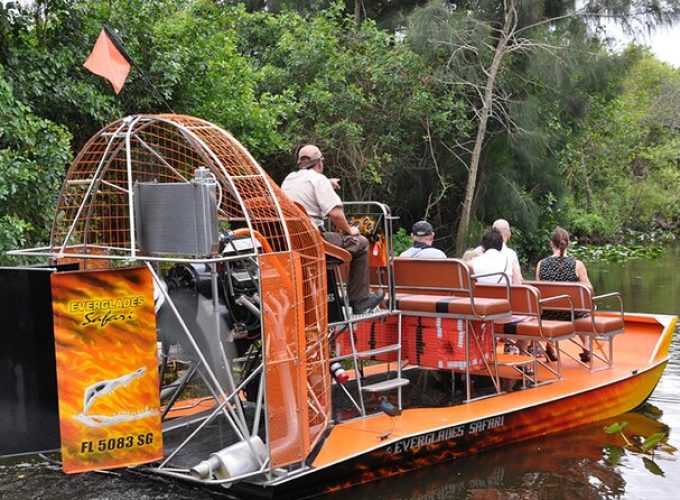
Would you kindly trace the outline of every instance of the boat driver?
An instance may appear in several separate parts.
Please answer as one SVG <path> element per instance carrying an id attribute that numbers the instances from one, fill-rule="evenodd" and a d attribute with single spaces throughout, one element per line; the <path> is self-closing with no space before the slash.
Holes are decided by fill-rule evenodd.
<path id="1" fill-rule="evenodd" d="M 304 208 L 314 225 L 319 228 L 325 240 L 348 251 L 352 256 L 348 281 L 348 297 L 354 314 L 363 314 L 370 311 L 381 303 L 384 297 L 384 292 L 373 294 L 369 292 L 369 283 L 368 240 L 360 234 L 359 228 L 348 225 L 341 199 L 335 191 L 339 186 L 337 179 L 328 179 L 324 174 L 324 160 L 319 147 L 309 144 L 302 147 L 298 153 L 297 170 L 289 174 L 284 180 L 281 187 L 285 194 Z M 324 230 L 324 220 L 327 216 L 338 232 Z"/>

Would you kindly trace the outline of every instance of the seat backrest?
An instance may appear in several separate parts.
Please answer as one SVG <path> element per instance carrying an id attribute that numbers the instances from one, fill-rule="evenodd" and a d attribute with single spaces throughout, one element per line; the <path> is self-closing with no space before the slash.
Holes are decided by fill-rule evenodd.
<path id="1" fill-rule="evenodd" d="M 338 246 L 334 245 L 330 243 L 324 239 L 322 239 L 324 247 L 324 252 L 326 256 L 335 259 L 339 260 L 341 264 L 345 265 L 349 264 L 352 260 L 352 255 L 346 250 Z"/>
<path id="2" fill-rule="evenodd" d="M 469 269 L 463 260 L 456 259 L 418 259 L 398 257 L 393 259 L 395 293 L 409 293 L 443 295 L 452 295 L 456 294 L 471 295 L 472 283 Z"/>
<path id="3" fill-rule="evenodd" d="M 327 258 L 336 259 L 334 260 L 340 261 L 340 264 L 345 267 L 348 266 L 352 259 L 351 254 L 346 250 L 330 243 L 323 238 L 322 239 L 324 247 L 324 252 Z M 303 205 L 296 201 L 293 201 L 294 205 L 301 210 L 303 214 L 307 215 L 306 210 Z"/>
<path id="4" fill-rule="evenodd" d="M 509 287 L 510 291 L 510 304 L 512 313 L 516 315 L 524 315 L 537 316 L 539 312 L 539 303 L 540 295 L 538 289 L 530 285 L 523 284 L 519 285 L 512 285 Z M 474 296 L 477 297 L 499 299 L 507 299 L 507 289 L 505 285 L 495 284 L 476 284 L 474 291 Z"/>
<path id="5" fill-rule="evenodd" d="M 591 314 L 593 313 L 593 293 L 591 288 L 579 282 L 538 281 L 526 281 L 523 283 L 535 287 L 539 292 L 542 299 L 563 295 L 567 295 L 572 299 L 575 312 L 585 312 Z M 570 305 L 567 300 L 557 300 L 545 306 L 548 309 L 560 309 L 569 310 Z"/>

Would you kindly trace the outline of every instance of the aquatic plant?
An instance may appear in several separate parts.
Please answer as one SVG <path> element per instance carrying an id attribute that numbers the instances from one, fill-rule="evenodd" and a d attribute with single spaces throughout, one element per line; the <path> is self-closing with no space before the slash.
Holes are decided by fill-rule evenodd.
<path id="1" fill-rule="evenodd" d="M 574 244 L 570 249 L 570 253 L 578 259 L 586 261 L 596 261 L 619 262 L 634 259 L 645 259 L 649 260 L 657 258 L 664 254 L 665 250 L 661 244 L 656 243 L 651 245 L 615 245 L 609 244 L 602 246 L 595 246 Z"/>
<path id="2" fill-rule="evenodd" d="M 657 258 L 664 254 L 667 243 L 676 239 L 674 232 L 655 230 L 644 232 L 627 229 L 620 233 L 621 243 L 600 245 L 580 245 L 577 240 L 570 247 L 570 253 L 578 259 L 586 261 L 596 261 L 619 262 L 634 259 L 645 259 L 649 260 Z"/>
<path id="3" fill-rule="evenodd" d="M 646 469 L 653 474 L 663 476 L 664 472 L 653 459 L 654 452 L 663 447 L 668 449 L 674 452 L 674 448 L 667 444 L 668 433 L 662 432 L 656 432 L 646 437 L 642 436 L 636 436 L 629 439 L 623 432 L 627 425 L 626 421 L 612 423 L 603 427 L 603 431 L 608 434 L 613 435 L 617 434 L 621 436 L 625 443 L 623 447 L 608 444 L 605 448 L 605 460 L 612 465 L 617 465 L 628 450 L 638 455 L 642 455 L 643 464 Z M 643 455 L 653 455 L 651 459 Z"/>

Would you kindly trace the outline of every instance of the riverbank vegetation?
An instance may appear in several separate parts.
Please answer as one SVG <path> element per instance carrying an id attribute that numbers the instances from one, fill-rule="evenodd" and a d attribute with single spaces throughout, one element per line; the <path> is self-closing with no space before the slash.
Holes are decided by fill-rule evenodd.
<path id="1" fill-rule="evenodd" d="M 591 261 L 619 262 L 634 259 L 654 259 L 664 254 L 669 244 L 677 238 L 676 233 L 664 230 L 657 230 L 637 231 L 628 229 L 620 232 L 616 239 L 619 243 L 609 243 L 598 245 L 584 244 L 577 241 L 570 246 L 570 253 L 580 260 Z"/>
<path id="2" fill-rule="evenodd" d="M 334 0 L 293 1 L 123 0 L 116 1 L 40 0 L 30 3 L 0 2 L 0 250 L 46 242 L 55 199 L 69 161 L 88 138 L 108 122 L 128 114 L 174 112 L 198 116 L 222 126 L 238 138 L 278 183 L 294 165 L 295 149 L 308 141 L 322 146 L 329 175 L 342 178 L 343 198 L 380 200 L 390 204 L 404 228 L 425 217 L 435 225 L 439 245 L 451 255 L 468 246 L 475 246 L 484 226 L 502 216 L 512 223 L 517 251 L 530 261 L 544 255 L 549 233 L 558 223 L 569 229 L 582 244 L 624 244 L 626 231 L 672 230 L 680 226 L 680 105 L 680 70 L 660 62 L 644 47 L 633 45 L 618 53 L 608 49 L 602 14 L 617 14 L 631 29 L 668 23 L 677 14 L 679 2 L 664 2 L 664 10 L 649 8 L 656 2 L 433 1 L 415 0 L 362 2 Z M 104 24 L 113 28 L 136 63 L 121 94 L 116 97 L 107 83 L 81 67 Z"/>

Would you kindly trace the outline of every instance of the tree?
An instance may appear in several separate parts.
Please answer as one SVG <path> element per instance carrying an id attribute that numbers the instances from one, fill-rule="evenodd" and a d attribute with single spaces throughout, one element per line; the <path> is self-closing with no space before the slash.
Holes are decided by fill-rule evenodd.
<path id="1" fill-rule="evenodd" d="M 295 103 L 290 102 L 285 93 L 280 97 L 261 90 L 263 72 L 240 47 L 240 30 L 252 16 L 278 17 L 271 14 L 249 13 L 241 6 L 226 7 L 204 0 L 199 0 L 173 15 L 165 16 L 151 31 L 154 42 L 154 72 L 160 74 L 166 73 L 173 78 L 163 87 L 176 109 L 211 121 L 231 131 L 258 159 L 287 146 L 278 129 L 280 117 L 294 113 Z"/>
<path id="2" fill-rule="evenodd" d="M 511 135 L 518 131 L 508 106 L 511 92 L 498 83 L 509 64 L 509 58 L 541 50 L 546 55 L 560 48 L 540 41 L 547 29 L 567 20 L 585 21 L 612 15 L 622 15 L 626 19 L 643 20 L 649 27 L 654 22 L 666 21 L 678 14 L 678 5 L 659 6 L 657 2 L 617 2 L 595 1 L 588 2 L 581 8 L 556 11 L 550 2 L 524 2 L 520 0 L 507 0 L 496 2 L 479 0 L 457 4 L 455 9 L 439 1 L 432 2 L 429 6 L 413 14 L 411 27 L 416 29 L 415 37 L 422 36 L 423 31 L 441 36 L 428 39 L 446 53 L 446 67 L 458 70 L 450 72 L 450 84 L 470 88 L 472 119 L 476 122 L 470 148 L 465 141 L 457 141 L 456 147 L 460 152 L 468 174 L 456 235 L 456 252 L 461 254 L 467 243 L 468 230 L 475 203 L 480 164 L 487 139 L 489 122 L 492 118 Z M 438 25 L 434 29 L 428 26 L 433 22 Z"/>
<path id="3" fill-rule="evenodd" d="M 82 64 L 90 51 L 98 33 L 87 19 L 92 13 L 84 3 L 71 0 L 40 0 L 32 4 L 14 3 L 0 4 L 0 63 L 11 69 L 5 75 L 16 99 L 21 102 L 30 104 L 33 113 L 52 122 L 67 126 L 73 135 L 76 148 L 80 146 L 90 135 L 113 117 L 121 114 L 113 95 L 102 83 L 100 92 L 97 86 L 100 82 L 94 78 L 88 79 Z"/>
<path id="4" fill-rule="evenodd" d="M 680 138 L 678 134 L 679 112 L 677 107 L 672 105 L 680 91 L 680 72 L 658 61 L 645 50 L 631 46 L 622 56 L 629 64 L 621 80 L 621 91 L 611 99 L 593 99 L 591 111 L 564 149 L 564 172 L 571 189 L 571 201 L 574 207 L 573 224 L 574 230 L 591 240 L 613 239 L 621 226 L 643 229 L 656 226 L 673 227 L 680 223 L 680 195 L 675 187 L 680 181 L 677 152 L 680 145 Z"/>
<path id="5" fill-rule="evenodd" d="M 4 256 L 5 251 L 28 245 L 35 246 L 46 243 L 44 239 L 48 233 L 54 208 L 66 167 L 71 157 L 69 145 L 70 136 L 64 128 L 34 115 L 28 106 L 15 98 L 10 85 L 6 78 L 4 68 L 0 64 L 0 215 L 0 261 L 9 262 Z"/>
<path id="6" fill-rule="evenodd" d="M 329 175 L 341 177 L 345 199 L 377 199 L 400 206 L 405 205 L 400 185 L 413 169 L 423 170 L 422 159 L 430 156 L 423 142 L 424 124 L 429 121 L 431 129 L 451 130 L 461 120 L 454 112 L 445 89 L 428 77 L 429 70 L 418 55 L 393 35 L 378 29 L 374 21 L 366 20 L 355 30 L 354 18 L 344 15 L 341 5 L 320 15 L 304 17 L 292 12 L 275 16 L 268 13 L 259 13 L 241 17 L 236 26 L 241 43 L 238 48 L 259 69 L 258 92 L 289 102 L 291 110 L 281 117 L 280 128 L 289 145 L 288 149 L 270 157 L 267 162 L 276 179 L 282 179 L 294 163 L 294 149 L 307 142 L 314 142 L 323 148 Z M 407 192 L 414 193 L 413 182 L 408 182 Z M 431 188 L 422 189 L 425 198 Z"/>

